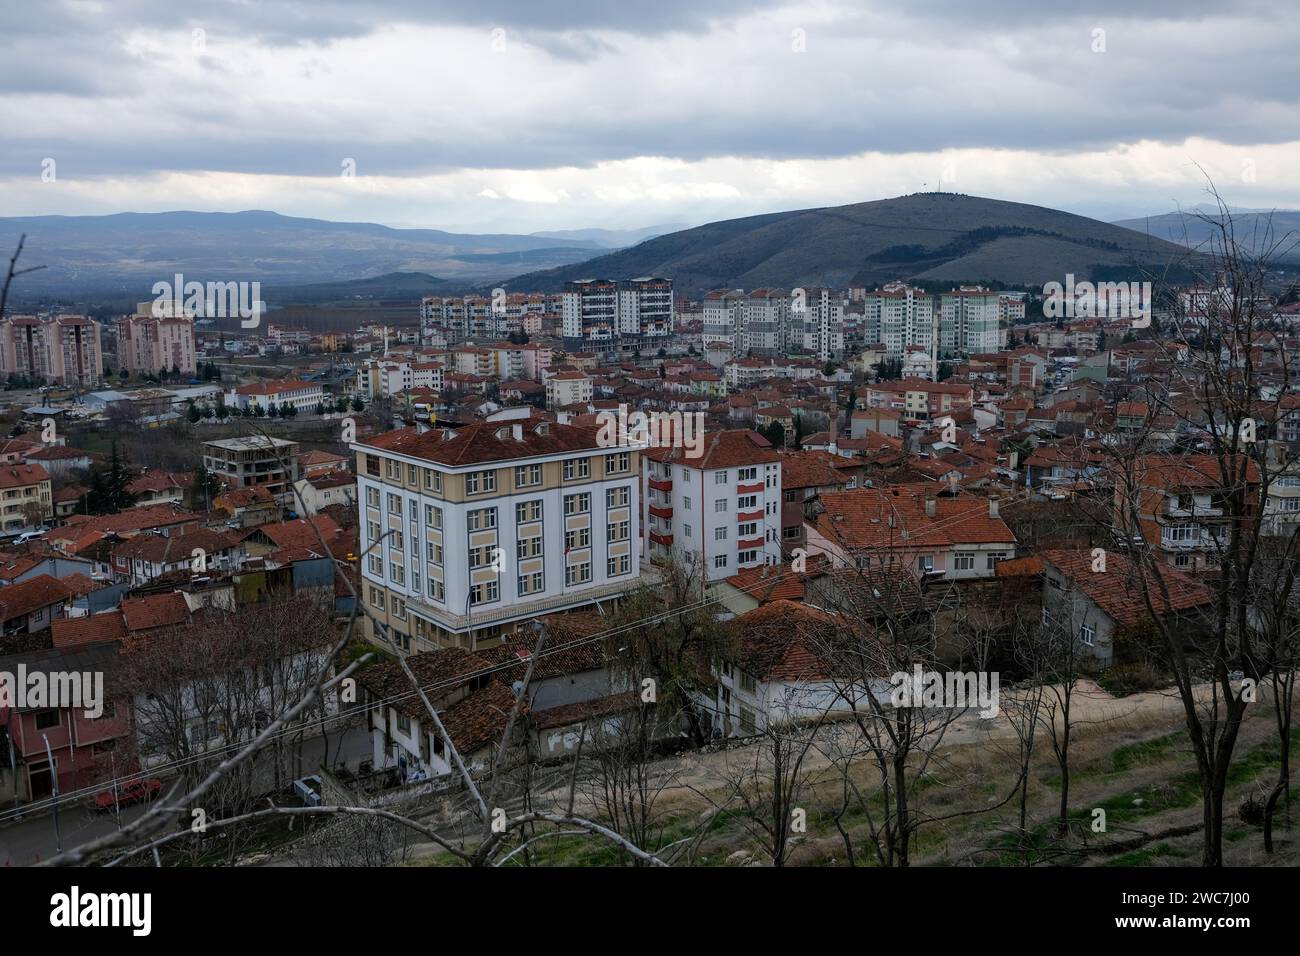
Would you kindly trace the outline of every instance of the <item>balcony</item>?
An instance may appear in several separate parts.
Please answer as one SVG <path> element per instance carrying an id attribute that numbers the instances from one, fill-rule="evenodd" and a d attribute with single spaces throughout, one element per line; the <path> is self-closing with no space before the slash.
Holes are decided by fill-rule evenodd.
<path id="1" fill-rule="evenodd" d="M 762 481 L 749 484 L 737 484 L 737 494 L 754 494 L 761 493 L 765 487 Z"/>
<path id="2" fill-rule="evenodd" d="M 765 544 L 763 536 L 754 539 L 740 540 L 736 544 L 740 550 L 761 549 Z"/>
<path id="3" fill-rule="evenodd" d="M 764 516 L 764 512 L 761 510 L 750 512 L 738 512 L 736 518 L 738 522 L 744 522 L 761 520 Z"/>
<path id="4" fill-rule="evenodd" d="M 673 509 L 670 507 L 651 505 L 649 507 L 649 513 L 654 517 L 670 521 L 673 516 Z"/>
<path id="5" fill-rule="evenodd" d="M 651 477 L 648 481 L 649 487 L 654 490 L 666 493 L 671 493 L 673 486 L 672 478 L 657 478 Z"/>
<path id="6" fill-rule="evenodd" d="M 651 531 L 649 535 L 650 540 L 655 543 L 670 548 L 673 544 L 674 536 L 670 533 L 667 534 Z"/>

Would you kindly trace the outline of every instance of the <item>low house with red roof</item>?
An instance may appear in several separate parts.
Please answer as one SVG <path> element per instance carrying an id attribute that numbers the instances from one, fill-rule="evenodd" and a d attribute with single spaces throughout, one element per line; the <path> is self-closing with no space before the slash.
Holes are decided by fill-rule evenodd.
<path id="1" fill-rule="evenodd" d="M 1104 665 L 1124 656 L 1126 637 L 1144 631 L 1150 624 L 1147 594 L 1156 613 L 1167 620 L 1177 633 L 1193 637 L 1214 600 L 1212 592 L 1197 579 L 1169 568 L 1141 571 L 1121 553 L 1107 550 L 1100 566 L 1091 549 L 1044 551 L 1043 559 L 1043 628 L 1057 628 L 1074 637 L 1080 652 Z"/>
<path id="2" fill-rule="evenodd" d="M 272 406 L 279 408 L 285 405 L 295 408 L 300 412 L 313 412 L 324 398 L 323 386 L 318 382 L 310 382 L 298 379 L 270 380 L 239 386 L 226 394 L 225 405 L 245 411 L 250 408 L 260 408 L 265 412 Z"/>
<path id="3" fill-rule="evenodd" d="M 856 489 L 820 495 L 820 511 L 806 528 L 808 554 L 827 554 L 835 567 L 873 568 L 883 566 L 906 568 L 914 573 L 950 580 L 993 577 L 999 561 L 1015 557 L 1016 539 L 999 512 L 999 497 L 992 496 L 986 499 L 963 493 L 948 497 L 918 490 L 913 486 L 888 486 Z"/>
<path id="4" fill-rule="evenodd" d="M 196 575 L 205 575 L 214 572 L 238 570 L 247 556 L 241 540 L 236 534 L 199 527 L 168 535 L 152 533 L 133 536 L 115 547 L 113 553 L 113 571 L 115 576 L 137 587 L 170 573 L 188 571 Z"/>
<path id="5" fill-rule="evenodd" d="M 844 639 L 843 618 L 819 608 L 789 600 L 774 600 L 734 618 L 726 625 L 732 636 L 732 651 L 714 668 L 717 677 L 716 698 L 707 702 L 708 710 L 714 714 L 714 731 L 723 736 L 751 736 L 779 724 L 816 719 L 827 714 L 851 712 L 855 702 L 868 691 L 851 675 L 837 673 L 832 661 L 835 643 Z M 886 674 L 868 689 L 886 701 L 890 690 Z"/>
<path id="6" fill-rule="evenodd" d="M 7 635 L 37 632 L 49 628 L 54 620 L 64 615 L 71 604 L 75 589 L 66 582 L 54 578 L 45 573 L 23 581 L 0 588 L 0 633 Z"/>

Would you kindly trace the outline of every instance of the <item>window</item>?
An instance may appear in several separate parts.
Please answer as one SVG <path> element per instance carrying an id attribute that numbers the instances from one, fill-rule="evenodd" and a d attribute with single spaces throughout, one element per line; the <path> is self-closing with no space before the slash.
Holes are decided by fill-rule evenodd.
<path id="1" fill-rule="evenodd" d="M 387 478 L 391 479 L 400 480 L 400 465 L 396 462 L 392 460 L 385 460 L 385 473 Z"/>
<path id="2" fill-rule="evenodd" d="M 388 513 L 396 515 L 400 517 L 402 513 L 402 509 L 401 496 L 394 494 L 388 494 Z"/>
<path id="3" fill-rule="evenodd" d="M 573 585 L 591 582 L 591 563 L 588 561 L 568 566 L 566 569 L 566 585 Z"/>
<path id="4" fill-rule="evenodd" d="M 405 585 L 405 569 L 403 564 L 396 562 L 390 562 L 390 578 L 394 583 L 401 585 Z"/>
<path id="5" fill-rule="evenodd" d="M 564 512 L 566 516 L 586 513 L 590 511 L 590 493 L 586 492 L 579 494 L 564 496 Z"/>
<path id="6" fill-rule="evenodd" d="M 586 458 L 581 458 L 577 459 L 566 459 L 563 464 L 563 472 L 564 480 L 571 480 L 587 478 L 590 474 L 590 460 Z"/>
<path id="7" fill-rule="evenodd" d="M 743 539 L 752 537 L 758 533 L 758 526 L 757 522 L 749 522 L 738 525 L 738 537 Z"/>
<path id="8" fill-rule="evenodd" d="M 378 489 L 374 487 L 366 487 L 366 502 L 368 507 L 377 508 L 380 506 L 380 494 Z"/>
<path id="9" fill-rule="evenodd" d="M 440 543 L 430 542 L 426 544 L 427 560 L 440 567 L 443 563 L 443 547 Z"/>
<path id="10" fill-rule="evenodd" d="M 715 472 L 715 485 L 725 485 L 728 480 L 728 471 L 724 470 Z"/>
<path id="11" fill-rule="evenodd" d="M 720 554 L 715 556 L 714 561 L 714 565 L 715 569 L 725 569 L 728 564 L 728 556 L 725 554 Z"/>
<path id="12" fill-rule="evenodd" d="M 757 480 L 758 476 L 758 471 L 757 467 L 751 467 L 747 468 L 742 468 L 738 470 L 738 482 L 751 482 Z"/>
<path id="13" fill-rule="evenodd" d="M 612 522 L 607 525 L 607 542 L 613 542 L 630 540 L 630 523 L 627 519 L 622 521 Z"/>
<path id="14" fill-rule="evenodd" d="M 428 580 L 428 592 L 430 597 L 436 600 L 441 601 L 445 600 L 445 587 L 442 581 L 431 577 Z"/>
<path id="15" fill-rule="evenodd" d="M 518 594 L 523 595 L 540 592 L 543 588 L 543 575 L 541 571 L 528 574 L 520 575 L 517 580 Z"/>
<path id="16" fill-rule="evenodd" d="M 755 549 L 741 551 L 738 556 L 738 564 L 742 565 L 754 562 L 759 559 L 759 552 Z"/>
<path id="17" fill-rule="evenodd" d="M 408 516 L 411 521 L 414 522 L 418 519 L 419 511 L 418 503 L 414 498 L 408 500 Z"/>
<path id="18" fill-rule="evenodd" d="M 691 525 L 687 524 L 683 526 L 684 539 L 685 537 L 688 541 L 693 538 L 693 530 Z"/>
<path id="19" fill-rule="evenodd" d="M 992 571 L 996 570 L 996 566 L 1000 561 L 1007 560 L 1008 556 L 1008 552 L 993 552 L 986 555 L 986 570 Z"/>
<path id="20" fill-rule="evenodd" d="M 496 562 L 494 560 L 498 549 L 490 546 L 473 547 L 469 551 L 469 565 L 471 569 L 493 566 Z"/>
<path id="21" fill-rule="evenodd" d="M 441 530 L 443 526 L 443 513 L 441 508 L 426 504 L 425 509 L 426 524 L 432 529 L 437 530 Z"/>
<path id="22" fill-rule="evenodd" d="M 609 557 L 607 564 L 607 577 L 613 577 L 628 573 L 630 569 L 630 557 L 626 554 Z"/>
<path id="23" fill-rule="evenodd" d="M 1191 556 L 1187 554 L 1179 554 L 1175 556 L 1175 566 L 1184 568 L 1191 566 Z"/>
<path id="24" fill-rule="evenodd" d="M 756 692 L 756 681 L 754 677 L 746 672 L 741 671 L 739 675 L 739 689 L 752 695 Z"/>
<path id="25" fill-rule="evenodd" d="M 726 513 L 729 508 L 729 499 L 722 498 L 715 500 L 714 505 L 715 513 Z"/>
<path id="26" fill-rule="evenodd" d="M 756 495 L 740 496 L 737 501 L 738 510 L 742 511 L 751 510 L 758 506 L 758 499 Z"/>
<path id="27" fill-rule="evenodd" d="M 497 525 L 495 508 L 487 508 L 467 512 L 467 527 L 469 531 L 495 529 Z"/>
<path id="28" fill-rule="evenodd" d="M 374 521 L 367 521 L 367 543 L 372 544 L 378 541 L 382 536 L 382 530 L 380 524 Z"/>
<path id="29" fill-rule="evenodd" d="M 529 558 L 542 556 L 542 537 L 539 535 L 525 538 L 520 538 L 517 542 L 517 559 L 521 561 Z"/>
<path id="30" fill-rule="evenodd" d="M 494 470 L 485 471 L 466 474 L 466 495 L 473 495 L 489 493 L 495 491 L 496 485 L 496 474 Z"/>
<path id="31" fill-rule="evenodd" d="M 629 488 L 625 486 L 621 487 L 611 488 L 606 490 L 606 508 L 610 509 L 629 505 L 630 497 Z"/>
<path id="32" fill-rule="evenodd" d="M 515 483 L 517 487 L 524 487 L 533 486 L 541 484 L 542 478 L 542 469 L 540 464 L 531 464 L 533 465 L 519 466 L 515 467 Z"/>
<path id="33" fill-rule="evenodd" d="M 917 562 L 918 570 L 924 573 L 929 573 L 933 571 L 933 557 L 930 555 L 923 555 L 918 557 Z"/>
<path id="34" fill-rule="evenodd" d="M 796 525 L 783 528 L 783 537 L 790 540 L 797 539 L 800 537 L 801 526 Z"/>
<path id="35" fill-rule="evenodd" d="M 383 565 L 381 555 L 372 552 L 367 556 L 368 564 L 368 569 L 370 573 L 378 577 L 382 577 L 383 571 Z"/>
<path id="36" fill-rule="evenodd" d="M 954 557 L 954 569 L 958 571 L 970 571 L 974 570 L 975 564 L 975 554 L 968 552 L 957 552 Z"/>
<path id="37" fill-rule="evenodd" d="M 719 527 L 715 529 L 715 541 L 723 541 L 727 540 L 728 530 L 725 526 L 723 527 Z"/>
<path id="38" fill-rule="evenodd" d="M 401 620 L 406 620 L 406 605 L 404 600 L 394 595 L 392 598 L 392 612 L 395 617 Z"/>
<path id="39" fill-rule="evenodd" d="M 796 500 L 796 493 L 794 489 L 784 491 L 784 500 L 788 503 L 794 503 Z"/>
<path id="40" fill-rule="evenodd" d="M 1079 635 L 1080 641 L 1084 646 L 1091 647 L 1094 645 L 1095 633 L 1095 629 L 1092 625 L 1084 623 L 1080 628 Z"/>
<path id="41" fill-rule="evenodd" d="M 533 500 L 531 501 L 516 503 L 516 523 L 520 524 L 542 520 L 542 500 Z"/>
<path id="42" fill-rule="evenodd" d="M 499 585 L 496 580 L 475 584 L 470 589 L 470 605 L 493 602 L 499 599 Z"/>
<path id="43" fill-rule="evenodd" d="M 441 473 L 430 469 L 424 469 L 424 488 L 429 491 L 440 493 L 442 490 L 442 477 Z"/>
<path id="44" fill-rule="evenodd" d="M 365 455 L 366 465 L 366 474 L 373 477 L 380 477 L 379 459 L 373 455 Z"/>
<path id="45" fill-rule="evenodd" d="M 399 733 L 409 736 L 412 728 L 410 718 L 401 712 L 397 712 L 396 717 L 396 728 Z"/>
<path id="46" fill-rule="evenodd" d="M 685 496 L 683 500 L 683 506 L 684 510 L 689 511 L 692 509 L 692 500 L 690 496 Z"/>
<path id="47" fill-rule="evenodd" d="M 392 550 L 400 551 L 404 550 L 404 536 L 402 531 L 397 529 L 392 529 L 388 538 L 389 546 Z"/>
<path id="48" fill-rule="evenodd" d="M 605 456 L 605 468 L 606 474 L 612 474 L 625 473 L 630 470 L 630 454 L 625 452 Z"/>
<path id="49" fill-rule="evenodd" d="M 60 712 L 56 709 L 51 709 L 38 712 L 35 716 L 35 724 L 37 730 L 44 730 L 60 726 L 61 720 Z"/>
<path id="50" fill-rule="evenodd" d="M 590 547 L 590 528 L 582 528 L 580 529 L 568 530 L 565 534 L 565 543 L 566 551 Z"/>
<path id="51" fill-rule="evenodd" d="M 369 592 L 369 600 L 371 605 L 382 610 L 385 606 L 384 592 L 380 589 L 372 586 Z"/>
<path id="52" fill-rule="evenodd" d="M 418 476 L 418 471 L 417 466 L 410 464 L 407 467 L 407 479 L 409 484 L 413 485 L 417 484 Z"/>

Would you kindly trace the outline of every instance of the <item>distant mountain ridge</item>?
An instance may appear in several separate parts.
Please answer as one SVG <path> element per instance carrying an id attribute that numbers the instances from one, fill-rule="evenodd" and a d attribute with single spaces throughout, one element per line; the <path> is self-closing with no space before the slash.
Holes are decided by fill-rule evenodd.
<path id="1" fill-rule="evenodd" d="M 1300 210 L 1244 210 L 1233 209 L 1228 212 L 1236 241 L 1256 255 L 1269 251 L 1278 261 L 1292 264 L 1300 263 Z M 1115 225 L 1206 252 L 1219 240 L 1214 223 L 1220 216 L 1215 207 L 1199 206 L 1182 212 L 1117 221 Z"/>
<path id="2" fill-rule="evenodd" d="M 1110 279 L 1159 269 L 1189 257 L 1186 247 L 1089 218 L 1039 206 L 949 193 L 920 193 L 886 200 L 768 214 L 717 222 L 649 239 L 635 246 L 581 262 L 519 275 L 506 282 L 508 289 L 554 291 L 566 281 L 586 277 L 626 278 L 643 275 L 671 276 L 676 290 L 689 296 L 719 288 L 873 285 L 894 279 L 922 282 L 990 282 L 1015 286 L 1036 285 L 1073 273 L 1079 279 Z"/>
<path id="3" fill-rule="evenodd" d="M 551 267 L 591 257 L 607 247 L 595 240 L 504 234 L 462 234 L 430 229 L 397 229 L 372 223 L 297 218 L 264 210 L 229 213 L 194 212 L 124 213 L 105 216 L 47 216 L 0 218 L 0 250 L 12 250 L 20 234 L 27 234 L 23 264 L 45 266 L 14 285 L 15 301 L 35 295 L 117 293 L 145 300 L 154 281 L 169 280 L 177 272 L 197 281 L 260 281 L 264 286 L 343 282 L 399 273 L 429 273 L 452 283 L 471 284 L 504 277 L 522 270 Z"/>

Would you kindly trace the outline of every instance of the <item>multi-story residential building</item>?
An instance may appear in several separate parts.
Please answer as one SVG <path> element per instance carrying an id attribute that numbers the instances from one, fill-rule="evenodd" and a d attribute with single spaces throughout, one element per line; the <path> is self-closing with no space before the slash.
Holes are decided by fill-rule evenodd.
<path id="1" fill-rule="evenodd" d="M 158 317 L 148 314 L 134 314 L 121 318 L 117 324 L 117 360 L 121 368 L 134 373 L 152 373 L 175 370 L 191 375 L 196 372 L 194 320 L 189 317 Z"/>
<path id="2" fill-rule="evenodd" d="M 0 527 L 6 535 L 17 534 L 37 527 L 53 515 L 52 485 L 49 474 L 41 464 L 12 464 L 0 466 Z"/>
<path id="3" fill-rule="evenodd" d="M 732 354 L 743 354 L 743 350 L 740 332 L 742 325 L 741 313 L 744 294 L 741 290 L 718 290 L 705 294 L 702 305 L 702 344 L 706 350 L 720 343 L 726 344 L 730 349 Z"/>
<path id="4" fill-rule="evenodd" d="M 1227 547 L 1234 512 L 1249 526 L 1242 533 L 1255 533 L 1259 518 L 1257 511 L 1261 479 L 1256 461 L 1244 457 L 1233 468 L 1244 480 L 1225 486 L 1217 455 L 1158 456 L 1139 457 L 1132 467 L 1131 476 L 1115 483 L 1113 525 L 1119 536 L 1145 542 L 1159 561 L 1181 570 L 1194 571 L 1217 566 L 1220 549 Z"/>
<path id="5" fill-rule="evenodd" d="M 812 352 L 823 362 L 844 357 L 844 300 L 828 289 L 804 289 L 801 304 L 798 308 L 792 306 L 792 319 L 798 328 L 798 338 L 792 340 L 802 343 L 803 349 Z"/>
<path id="6" fill-rule="evenodd" d="M 282 380 L 269 380 L 236 387 L 226 394 L 225 404 L 243 410 L 260 408 L 265 413 L 272 406 L 279 408 L 287 404 L 301 412 L 313 412 L 324 399 L 324 392 L 321 383 L 294 379 Z"/>
<path id="7" fill-rule="evenodd" d="M 743 353 L 757 355 L 775 355 L 783 353 L 787 345 L 787 333 L 790 322 L 790 297 L 786 291 L 775 289 L 756 289 L 747 293 L 741 301 L 740 314 L 740 347 Z"/>
<path id="8" fill-rule="evenodd" d="M 655 350 L 672 335 L 674 326 L 674 302 L 672 281 L 666 278 L 646 276 L 623 281 L 618 284 L 618 326 L 622 351 Z"/>
<path id="9" fill-rule="evenodd" d="M 644 453 L 643 481 L 645 488 L 644 520 L 646 557 L 652 561 L 674 555 L 698 570 L 702 583 L 721 580 L 744 568 L 781 562 L 781 457 L 765 438 L 748 429 L 722 430 L 705 435 L 700 456 L 691 458 L 687 447 L 651 448 Z"/>
<path id="10" fill-rule="evenodd" d="M 0 322 L 0 373 L 6 377 L 22 377 L 81 388 L 93 387 L 101 383 L 103 367 L 99 323 L 85 316 L 62 315 L 41 317 L 29 316 L 11 316 Z"/>
<path id="11" fill-rule="evenodd" d="M 905 486 L 860 488 L 820 494 L 820 511 L 806 529 L 808 554 L 826 554 L 834 567 L 879 568 L 892 567 L 951 580 L 995 577 L 998 562 L 1015 557 L 1015 537 L 1000 515 L 998 497 L 983 499 L 971 496 L 940 497 L 919 494 Z"/>
<path id="12" fill-rule="evenodd" d="M 611 351 L 616 347 L 619 335 L 617 283 L 611 280 L 593 278 L 568 282 L 564 284 L 562 320 L 564 346 L 566 350 L 589 349 L 597 351 Z"/>
<path id="13" fill-rule="evenodd" d="M 575 370 L 564 370 L 551 373 L 545 378 L 546 402 L 548 408 L 555 409 L 575 404 L 587 404 L 593 400 L 593 379 L 585 373 Z"/>
<path id="14" fill-rule="evenodd" d="M 878 382 L 863 388 L 864 405 L 869 409 L 881 408 L 897 410 L 906 418 L 925 421 L 938 418 L 947 413 L 970 407 L 974 400 L 974 390 L 971 385 L 946 382 L 941 383 L 912 378 L 895 381 Z"/>
<path id="15" fill-rule="evenodd" d="M 902 357 L 906 346 L 918 346 L 929 349 L 935 340 L 936 319 L 934 297 L 923 290 L 899 282 L 886 284 L 880 289 L 865 293 L 863 297 L 863 339 L 867 342 L 882 342 L 889 357 Z"/>
<path id="16" fill-rule="evenodd" d="M 450 646 L 473 648 L 490 644 L 535 617 L 619 597 L 635 584 L 641 571 L 637 548 L 640 450 L 629 446 L 601 447 L 599 428 L 538 421 L 519 417 L 450 428 L 399 429 L 356 444 L 364 600 L 403 646 L 422 650 Z"/>
<path id="17" fill-rule="evenodd" d="M 976 286 L 963 286 L 939 295 L 939 332 L 938 347 L 940 354 L 947 356 L 997 351 L 1003 342 L 1000 334 L 1002 307 L 1000 293 Z"/>
<path id="18" fill-rule="evenodd" d="M 229 488 L 262 487 L 274 496 L 284 496 L 291 493 L 291 485 L 299 478 L 298 443 L 268 436 L 256 435 L 252 436 L 209 441 L 204 443 L 204 466 L 208 472 L 216 474 Z"/>

